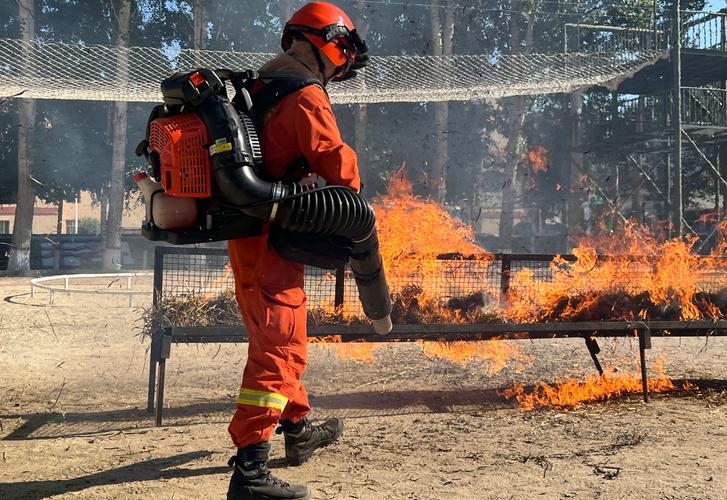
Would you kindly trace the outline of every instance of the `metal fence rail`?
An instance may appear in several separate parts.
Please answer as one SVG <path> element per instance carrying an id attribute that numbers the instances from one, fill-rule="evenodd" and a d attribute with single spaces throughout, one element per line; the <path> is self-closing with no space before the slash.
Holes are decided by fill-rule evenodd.
<path id="1" fill-rule="evenodd" d="M 145 290 L 132 290 L 132 283 L 133 279 L 139 277 L 147 277 L 152 276 L 152 273 L 146 272 L 140 273 L 109 273 L 87 274 L 58 275 L 36 278 L 31 280 L 31 297 L 35 297 L 38 288 L 49 292 L 49 303 L 54 305 L 56 293 L 75 294 L 108 295 L 123 296 L 127 297 L 129 307 L 134 307 L 134 297 L 150 295 L 152 292 Z M 109 287 L 92 289 L 83 289 L 71 287 L 72 281 L 79 279 L 111 279 L 109 278 L 125 279 L 126 286 L 125 289 L 109 289 Z M 62 286 L 54 282 L 63 281 Z"/>

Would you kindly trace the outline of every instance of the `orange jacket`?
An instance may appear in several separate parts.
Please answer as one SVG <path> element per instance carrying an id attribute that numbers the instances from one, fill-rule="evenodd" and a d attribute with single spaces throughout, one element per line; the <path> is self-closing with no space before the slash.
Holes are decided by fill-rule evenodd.
<path id="1" fill-rule="evenodd" d="M 304 158 L 312 172 L 325 179 L 327 184 L 341 185 L 360 190 L 360 179 L 355 151 L 342 140 L 328 97 L 318 85 L 310 85 L 283 98 L 273 109 L 262 131 L 261 143 L 266 173 L 277 178 L 282 178 L 290 166 Z M 229 241 L 228 248 L 237 288 L 258 285 L 283 302 L 295 305 L 301 304 L 305 297 L 302 291 L 303 281 L 303 266 L 281 259 L 267 244 L 268 227 L 264 227 L 263 236 Z"/>

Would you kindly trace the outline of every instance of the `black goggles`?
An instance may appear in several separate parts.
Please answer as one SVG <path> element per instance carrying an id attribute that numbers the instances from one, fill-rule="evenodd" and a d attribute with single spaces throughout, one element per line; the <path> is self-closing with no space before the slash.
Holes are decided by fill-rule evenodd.
<path id="1" fill-rule="evenodd" d="M 287 25 L 288 30 L 312 34 L 320 37 L 328 43 L 339 39 L 344 40 L 348 47 L 344 47 L 346 50 L 348 58 L 352 62 L 356 54 L 366 52 L 366 44 L 355 29 L 349 30 L 346 26 L 338 24 L 333 24 L 320 29 L 312 28 L 308 26 L 300 25 Z M 354 54 L 350 54 L 351 50 Z"/>

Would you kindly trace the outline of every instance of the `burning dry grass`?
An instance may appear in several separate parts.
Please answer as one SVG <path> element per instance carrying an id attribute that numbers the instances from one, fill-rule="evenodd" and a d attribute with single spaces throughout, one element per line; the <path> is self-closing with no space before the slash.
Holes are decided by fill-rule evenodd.
<path id="1" fill-rule="evenodd" d="M 512 277 L 512 290 L 507 295 L 503 315 L 513 322 L 592 321 L 645 319 L 658 320 L 722 319 L 727 311 L 727 285 L 720 270 L 723 263 L 721 258 L 699 256 L 694 249 L 695 239 L 660 241 L 649 229 L 627 222 L 615 231 L 582 241 L 572 252 L 578 260 L 571 263 L 557 258 L 550 266 L 548 280 L 544 280 L 529 269 L 523 269 Z"/>
<path id="2" fill-rule="evenodd" d="M 372 363 L 375 358 L 375 351 L 384 347 L 386 345 L 373 343 L 359 342 L 351 342 L 343 343 L 341 335 L 332 335 L 334 336 L 316 337 L 309 338 L 309 343 L 322 346 L 326 348 L 340 359 L 344 361 L 352 361 L 360 363 Z"/>
<path id="3" fill-rule="evenodd" d="M 452 323 L 457 324 L 466 323 L 481 324 L 502 322 L 503 320 L 491 306 L 497 301 L 488 292 L 477 292 L 461 297 L 445 298 L 434 296 L 427 292 L 418 284 L 411 283 L 404 286 L 399 290 L 392 293 L 392 323 L 397 324 L 439 324 Z"/>
<path id="4" fill-rule="evenodd" d="M 638 371 L 618 371 L 611 367 L 602 375 L 590 375 L 581 380 L 574 379 L 558 380 L 552 383 L 541 382 L 531 389 L 522 384 L 516 384 L 511 388 L 503 391 L 499 394 L 507 399 L 514 399 L 522 410 L 528 410 L 549 407 L 563 408 L 568 407 L 576 407 L 582 404 L 587 403 L 617 399 L 623 396 L 642 393 L 642 386 L 641 377 Z M 648 379 L 649 392 L 658 393 L 695 390 L 697 387 L 688 382 L 676 384 L 665 374 L 663 359 L 657 359 L 652 366 L 657 375 Z"/>

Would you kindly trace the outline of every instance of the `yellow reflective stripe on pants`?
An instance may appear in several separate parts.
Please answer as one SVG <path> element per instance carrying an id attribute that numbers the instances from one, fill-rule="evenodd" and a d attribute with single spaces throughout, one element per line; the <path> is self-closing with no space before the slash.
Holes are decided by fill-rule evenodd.
<path id="1" fill-rule="evenodd" d="M 237 404 L 274 408 L 283 411 L 289 399 L 278 393 L 242 388 L 240 388 Z"/>

